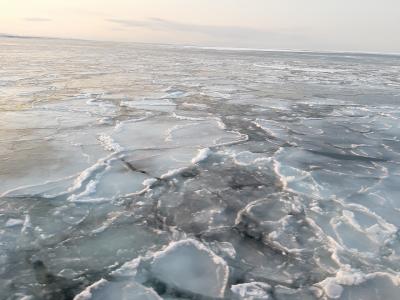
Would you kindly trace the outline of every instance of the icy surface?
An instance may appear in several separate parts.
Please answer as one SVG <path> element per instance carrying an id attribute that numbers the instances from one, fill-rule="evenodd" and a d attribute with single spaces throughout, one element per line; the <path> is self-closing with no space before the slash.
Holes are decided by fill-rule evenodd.
<path id="1" fill-rule="evenodd" d="M 36 39 L 3 39 L 0 44 L 0 299 L 60 300 L 133 299 L 349 299 L 397 299 L 400 292 L 400 105 L 400 60 L 398 56 L 355 54 L 237 51 L 165 46 Z"/>
<path id="2" fill-rule="evenodd" d="M 162 300 L 152 289 L 144 287 L 138 283 L 133 282 L 129 283 L 109 282 L 106 280 L 102 279 L 87 288 L 76 296 L 75 295 L 74 300 L 107 300 L 111 299 L 116 300 Z"/>
<path id="3" fill-rule="evenodd" d="M 228 267 L 225 261 L 221 258 L 217 256 L 202 244 L 194 240 L 183 240 L 169 246 L 163 251 L 156 254 L 151 266 L 151 273 L 159 280 L 169 285 L 189 291 L 192 293 L 213 297 L 222 298 L 224 295 L 229 273 Z"/>

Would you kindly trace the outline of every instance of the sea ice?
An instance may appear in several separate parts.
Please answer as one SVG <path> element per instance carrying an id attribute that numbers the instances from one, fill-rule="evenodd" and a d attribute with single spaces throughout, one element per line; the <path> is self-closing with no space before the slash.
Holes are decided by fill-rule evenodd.
<path id="1" fill-rule="evenodd" d="M 387 55 L 237 50 L 121 43 L 109 43 L 55 39 L 20 39 L 0 38 L 0 275 L 0 299 L 162 299 L 168 300 L 249 299 L 379 299 L 396 300 L 399 292 L 400 248 L 399 236 L 400 220 L 399 190 L 400 166 L 399 56 Z"/>
<path id="2" fill-rule="evenodd" d="M 194 240 L 183 240 L 171 244 L 161 252 L 155 253 L 151 268 L 151 272 L 156 278 L 165 283 L 179 289 L 196 294 L 217 298 L 223 298 L 225 291 L 229 274 L 229 270 L 225 261 L 213 253 L 206 247 L 202 244 Z"/>

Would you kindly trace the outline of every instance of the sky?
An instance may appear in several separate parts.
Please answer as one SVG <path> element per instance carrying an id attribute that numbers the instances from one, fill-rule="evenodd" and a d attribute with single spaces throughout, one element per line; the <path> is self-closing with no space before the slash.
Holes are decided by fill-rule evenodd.
<path id="1" fill-rule="evenodd" d="M 400 0 L 395 0 L 0 0 L 0 33 L 7 34 L 114 41 L 176 44 L 206 46 L 272 49 L 287 49 L 343 51 L 380 52 L 400 53 Z"/>

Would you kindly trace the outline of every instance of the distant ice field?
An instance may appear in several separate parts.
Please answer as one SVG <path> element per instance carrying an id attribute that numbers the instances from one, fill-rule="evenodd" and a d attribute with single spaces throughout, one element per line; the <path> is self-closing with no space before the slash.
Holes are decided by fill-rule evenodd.
<path id="1" fill-rule="evenodd" d="M 236 299 L 250 300 L 269 299 L 400 299 L 400 55 L 236 50 L 120 43 L 109 43 L 65 40 L 0 38 L 0 300 L 49 300 Z"/>

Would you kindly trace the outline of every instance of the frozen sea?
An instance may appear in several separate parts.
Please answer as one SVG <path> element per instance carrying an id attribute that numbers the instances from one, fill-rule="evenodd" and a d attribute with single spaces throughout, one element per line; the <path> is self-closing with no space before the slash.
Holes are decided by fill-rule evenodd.
<path id="1" fill-rule="evenodd" d="M 62 300 L 245 299 L 249 300 L 272 299 L 400 299 L 400 56 L 367 54 L 255 51 L 62 40 L 1 38 L 0 43 L 0 300 Z"/>

